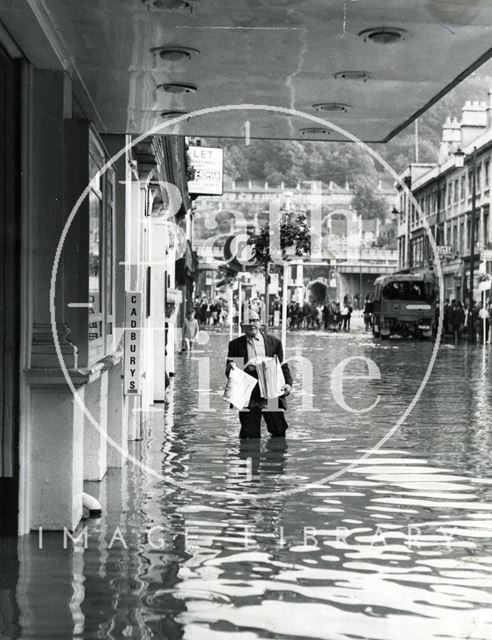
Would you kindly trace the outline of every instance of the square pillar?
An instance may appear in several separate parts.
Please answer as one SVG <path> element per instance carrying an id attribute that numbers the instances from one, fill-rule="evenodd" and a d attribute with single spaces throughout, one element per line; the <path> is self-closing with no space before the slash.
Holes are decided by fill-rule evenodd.
<path id="1" fill-rule="evenodd" d="M 84 451 L 83 455 L 84 465 L 84 480 L 102 480 L 107 470 L 107 419 L 108 397 L 108 378 L 107 371 L 104 371 L 97 379 L 87 385 L 85 389 L 85 405 L 93 418 L 98 423 L 99 427 L 97 429 L 87 416 L 84 416 Z"/>
<path id="2" fill-rule="evenodd" d="M 53 390 L 32 388 L 31 393 L 31 411 L 30 502 L 30 529 L 42 527 L 48 530 L 75 529 L 82 516 L 83 468 L 84 424 L 83 411 L 68 388 Z M 77 391 L 78 398 L 84 401 L 84 386 Z"/>
<path id="3" fill-rule="evenodd" d="M 121 361 L 108 370 L 108 403 L 107 426 L 108 437 L 118 445 L 123 452 L 123 454 L 108 442 L 107 449 L 107 466 L 112 468 L 115 467 L 122 467 L 126 461 L 125 455 L 128 451 L 128 406 L 123 396 L 122 363 Z"/>

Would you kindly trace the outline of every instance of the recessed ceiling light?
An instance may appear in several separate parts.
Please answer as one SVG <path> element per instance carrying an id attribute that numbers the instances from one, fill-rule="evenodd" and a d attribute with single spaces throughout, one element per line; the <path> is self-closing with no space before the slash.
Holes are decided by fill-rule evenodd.
<path id="1" fill-rule="evenodd" d="M 362 30 L 359 34 L 365 41 L 369 40 L 378 44 L 392 44 L 402 39 L 407 32 L 405 29 L 394 27 L 379 27 Z"/>
<path id="2" fill-rule="evenodd" d="M 331 130 L 326 128 L 318 127 L 305 127 L 300 129 L 300 132 L 304 135 L 327 135 L 331 134 Z"/>
<path id="3" fill-rule="evenodd" d="M 188 111 L 180 110 L 167 110 L 169 111 L 164 111 L 160 113 L 161 117 L 166 119 L 180 116 L 185 115 L 189 113 Z"/>
<path id="4" fill-rule="evenodd" d="M 178 94 L 193 93 L 197 91 L 197 87 L 195 85 L 186 83 L 165 83 L 158 85 L 157 89 L 161 89 L 169 93 Z"/>
<path id="5" fill-rule="evenodd" d="M 151 53 L 159 56 L 162 60 L 167 61 L 176 61 L 190 60 L 192 56 L 200 53 L 198 49 L 186 47 L 178 46 L 164 46 L 160 47 L 155 47 L 151 49 Z"/>
<path id="6" fill-rule="evenodd" d="M 333 102 L 325 102 L 327 103 L 322 103 L 312 104 L 313 108 L 317 111 L 334 112 L 346 112 L 353 106 L 345 103 Z"/>
<path id="7" fill-rule="evenodd" d="M 345 79 L 352 80 L 365 81 L 370 78 L 370 74 L 368 72 L 360 70 L 348 70 L 344 71 L 339 71 L 334 74 L 334 78 L 339 79 Z"/>
<path id="8" fill-rule="evenodd" d="M 166 10 L 174 10 L 187 9 L 191 10 L 193 6 L 192 4 L 192 0 L 142 0 L 143 4 L 147 6 L 149 9 Z"/>

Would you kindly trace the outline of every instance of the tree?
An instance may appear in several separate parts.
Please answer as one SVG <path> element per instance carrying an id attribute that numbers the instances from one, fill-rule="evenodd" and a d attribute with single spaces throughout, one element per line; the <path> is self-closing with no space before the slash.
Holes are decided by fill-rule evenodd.
<path id="1" fill-rule="evenodd" d="M 289 247 L 294 247 L 295 255 L 301 257 L 308 255 L 311 247 L 311 229 L 307 223 L 307 219 L 305 215 L 301 213 L 295 213 L 284 212 L 280 225 L 280 247 L 283 252 Z M 266 272 L 269 264 L 273 262 L 270 252 L 270 233 L 269 222 L 260 227 L 258 234 L 251 236 L 248 242 L 253 248 L 253 254 L 258 266 L 259 270 Z"/>
<path id="2" fill-rule="evenodd" d="M 378 247 L 389 249 L 397 249 L 397 224 L 396 220 L 390 220 L 392 221 L 383 225 L 377 238 L 374 244 L 377 248 Z"/>
<path id="3" fill-rule="evenodd" d="M 382 222 L 386 219 L 388 212 L 388 208 L 384 198 L 374 193 L 374 191 L 368 185 L 362 184 L 354 187 L 354 195 L 352 199 L 352 205 L 358 214 L 362 216 L 363 219 L 372 219 L 379 218 Z"/>

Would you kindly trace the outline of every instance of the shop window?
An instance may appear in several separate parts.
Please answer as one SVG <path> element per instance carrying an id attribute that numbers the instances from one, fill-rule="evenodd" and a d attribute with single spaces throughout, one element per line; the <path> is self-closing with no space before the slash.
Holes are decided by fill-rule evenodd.
<path id="1" fill-rule="evenodd" d="M 91 184 L 89 195 L 89 303 L 90 303 L 88 323 L 89 362 L 93 363 L 113 350 L 112 338 L 114 333 L 113 310 L 114 263 L 113 248 L 114 175 L 111 168 L 94 183 L 91 182 L 99 169 L 103 166 L 105 158 L 104 153 L 95 136 L 91 135 L 89 165 Z"/>

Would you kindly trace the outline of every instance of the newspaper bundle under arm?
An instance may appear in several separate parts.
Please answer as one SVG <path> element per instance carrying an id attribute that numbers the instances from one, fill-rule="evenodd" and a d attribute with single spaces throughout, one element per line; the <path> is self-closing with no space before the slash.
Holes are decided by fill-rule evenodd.
<path id="1" fill-rule="evenodd" d="M 258 381 L 257 379 L 241 370 L 236 365 L 232 364 L 226 384 L 222 399 L 231 404 L 236 408 L 241 410 L 249 404 L 251 394 Z"/>
<path id="2" fill-rule="evenodd" d="M 272 357 L 257 358 L 256 366 L 261 397 L 268 399 L 272 399 L 277 398 L 284 393 L 285 380 L 282 368 L 278 358 L 276 355 Z"/>

